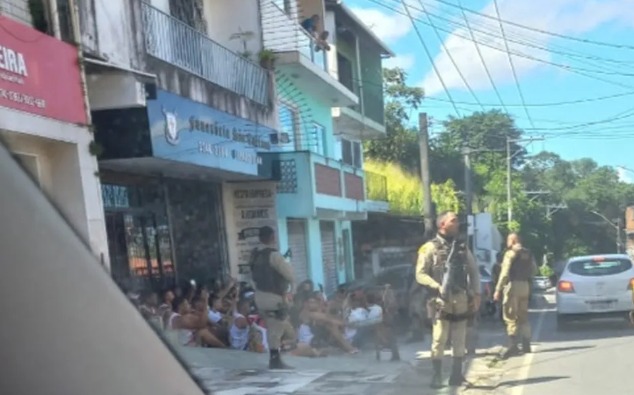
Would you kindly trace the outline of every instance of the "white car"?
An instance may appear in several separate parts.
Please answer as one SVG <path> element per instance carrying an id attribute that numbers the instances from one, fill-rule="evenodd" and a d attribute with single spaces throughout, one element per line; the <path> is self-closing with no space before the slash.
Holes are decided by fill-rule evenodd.
<path id="1" fill-rule="evenodd" d="M 629 312 L 633 310 L 632 293 L 632 288 L 634 284 L 634 266 L 631 259 L 626 255 L 618 254 L 573 257 L 568 261 L 558 282 L 556 293 L 557 321 L 559 326 L 571 320 L 577 319 L 607 317 L 614 316 L 627 317 Z"/>

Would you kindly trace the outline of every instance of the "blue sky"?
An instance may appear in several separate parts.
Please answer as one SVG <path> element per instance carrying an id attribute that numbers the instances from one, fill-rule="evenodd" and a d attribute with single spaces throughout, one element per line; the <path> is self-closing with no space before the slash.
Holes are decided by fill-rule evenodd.
<path id="1" fill-rule="evenodd" d="M 482 103 L 485 109 L 498 108 L 513 115 L 518 125 L 530 135 L 544 136 L 546 140 L 532 143 L 528 149 L 534 153 L 544 149 L 560 154 L 566 160 L 590 156 L 602 165 L 623 166 L 634 170 L 634 156 L 630 153 L 634 145 L 634 29 L 634 0 L 498 0 L 501 19 L 532 28 L 528 29 L 504 23 L 504 30 L 513 59 L 515 70 L 527 107 L 523 107 L 513 75 L 492 0 L 404 0 L 440 74 L 449 94 L 444 89 L 406 12 L 402 0 L 345 0 L 346 4 L 392 48 L 397 56 L 384 65 L 402 67 L 409 73 L 409 84 L 425 88 L 427 97 L 423 109 L 437 122 L 431 132 L 440 130 L 438 124 L 449 115 L 457 115 L 448 95 L 455 101 L 461 116 L 483 109 L 476 102 Z M 506 108 L 502 106 L 478 53 L 478 48 Z M 470 28 L 479 45 L 472 43 L 460 5 L 464 6 Z M 619 170 L 624 180 L 634 181 L 634 171 Z M 552 103 L 579 101 L 585 101 L 562 105 L 546 105 Z M 472 89 L 476 97 L 466 87 L 460 74 Z M 590 41 L 596 41 L 616 45 L 597 45 Z M 473 14 L 471 10 L 491 17 Z M 572 40 L 557 35 L 577 38 Z"/>

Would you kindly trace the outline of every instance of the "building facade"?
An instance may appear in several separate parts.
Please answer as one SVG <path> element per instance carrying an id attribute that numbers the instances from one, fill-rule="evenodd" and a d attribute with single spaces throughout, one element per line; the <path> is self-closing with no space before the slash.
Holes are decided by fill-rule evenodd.
<path id="1" fill-rule="evenodd" d="M 261 46 L 255 39 L 247 43 L 240 34 L 240 25 L 258 24 L 257 7 L 250 9 L 246 1 L 198 0 L 112 0 L 81 2 L 80 8 L 90 104 L 98 142 L 102 150 L 99 161 L 113 278 L 125 288 L 160 287 L 194 279 L 207 284 L 238 272 L 238 263 L 257 242 L 257 227 L 267 224 L 276 225 L 275 188 L 266 169 L 262 169 L 260 154 L 274 149 L 277 141 L 274 80 L 272 72 L 264 68 L 245 52 L 259 53 Z"/>
<path id="2" fill-rule="evenodd" d="M 392 54 L 344 5 L 327 1 L 291 1 L 261 0 L 260 7 L 263 47 L 274 52 L 279 128 L 279 144 L 273 152 L 263 155 L 265 164 L 270 167 L 278 182 L 276 206 L 281 251 L 289 251 L 297 282 L 308 279 L 323 287 L 327 294 L 334 292 L 338 284 L 354 279 L 354 258 L 351 222 L 366 220 L 368 207 L 366 196 L 361 141 L 384 135 L 381 59 Z M 318 15 L 317 36 L 328 30 L 327 44 L 318 42 L 301 24 L 314 15 Z M 361 82 L 366 78 L 372 82 L 365 87 Z M 374 111 L 373 119 L 366 115 Z M 352 38 L 354 45 L 348 43 Z"/>
<path id="3" fill-rule="evenodd" d="M 27 0 L 2 0 L 0 4 L 0 139 L 9 149 L 82 238 L 88 243 L 99 260 L 107 267 L 109 262 L 103 211 L 101 207 L 100 185 L 97 173 L 97 161 L 91 150 L 93 138 L 90 128 L 78 51 L 76 47 L 66 42 L 75 42 L 69 9 L 61 6 L 53 13 L 49 7 L 30 7 Z"/>

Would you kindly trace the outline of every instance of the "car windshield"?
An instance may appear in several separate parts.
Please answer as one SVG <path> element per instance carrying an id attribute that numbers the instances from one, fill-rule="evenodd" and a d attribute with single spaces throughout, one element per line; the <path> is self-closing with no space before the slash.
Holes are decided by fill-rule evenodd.
<path id="1" fill-rule="evenodd" d="M 571 273 L 582 276 L 601 276 L 618 274 L 626 271 L 632 268 L 632 262 L 628 259 L 619 259 L 597 260 L 587 259 L 589 260 L 574 261 L 570 263 L 568 269 Z"/>

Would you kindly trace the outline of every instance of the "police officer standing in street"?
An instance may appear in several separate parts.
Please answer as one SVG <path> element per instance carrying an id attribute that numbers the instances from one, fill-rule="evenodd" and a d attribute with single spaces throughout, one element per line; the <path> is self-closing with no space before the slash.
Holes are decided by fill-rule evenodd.
<path id="1" fill-rule="evenodd" d="M 437 236 L 423 245 L 419 250 L 416 271 L 416 281 L 427 288 L 428 299 L 427 308 L 433 310 L 430 314 L 433 322 L 431 356 L 433 367 L 432 388 L 442 388 L 442 361 L 446 344 L 451 333 L 453 364 L 448 385 L 457 386 L 464 385 L 463 366 L 466 344 L 467 320 L 478 311 L 480 303 L 480 277 L 478 267 L 472 254 L 467 247 L 466 242 L 458 240 L 459 224 L 457 214 L 453 212 L 444 212 L 437 216 Z"/>
<path id="2" fill-rule="evenodd" d="M 508 340 L 508 345 L 499 357 L 506 359 L 519 353 L 519 343 L 521 342 L 523 352 L 527 353 L 531 352 L 531 332 L 528 314 L 530 291 L 532 284 L 532 279 L 537 273 L 538 269 L 531 252 L 522 246 L 520 236 L 516 233 L 510 233 L 507 238 L 507 249 L 502 262 L 500 276 L 496 286 L 494 297 L 495 302 L 502 299 L 503 318 L 506 325 Z"/>
<path id="3" fill-rule="evenodd" d="M 287 300 L 287 295 L 293 282 L 292 268 L 276 248 L 276 239 L 274 230 L 267 225 L 259 229 L 259 238 L 261 245 L 255 248 L 252 252 L 250 264 L 252 276 L 255 287 L 255 302 L 260 313 L 263 317 L 267 328 L 267 339 L 270 352 L 269 369 L 292 369 L 282 362 L 280 353 L 283 339 L 293 340 L 295 336 L 294 330 L 289 319 L 289 308 Z"/>

